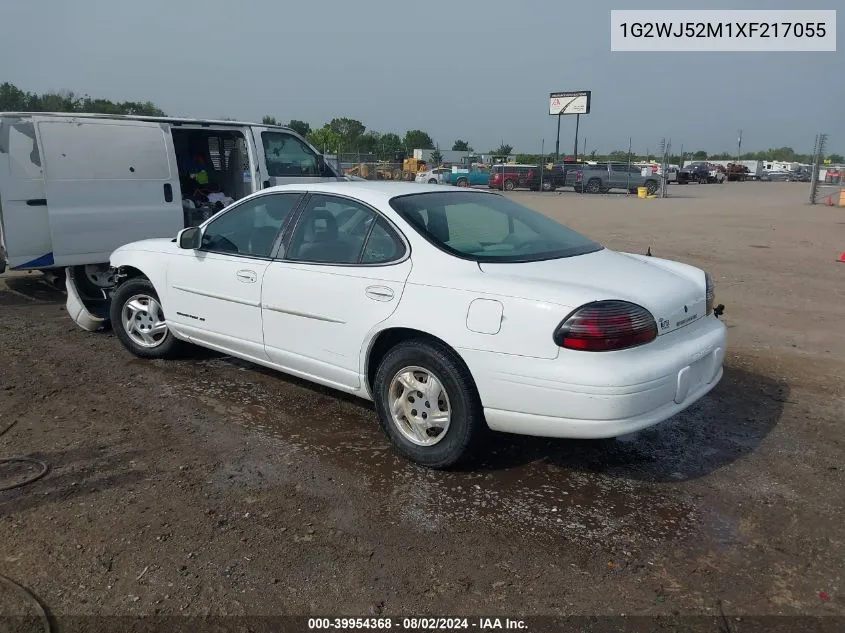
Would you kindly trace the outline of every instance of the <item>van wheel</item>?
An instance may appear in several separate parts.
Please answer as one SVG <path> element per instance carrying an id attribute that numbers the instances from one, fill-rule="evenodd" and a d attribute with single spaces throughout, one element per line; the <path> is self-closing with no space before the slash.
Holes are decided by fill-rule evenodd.
<path id="1" fill-rule="evenodd" d="M 112 298 L 110 313 L 113 330 L 124 347 L 136 356 L 144 358 L 166 358 L 175 356 L 184 346 L 183 342 L 175 338 L 166 323 L 164 313 L 154 286 L 148 279 L 136 278 L 127 281 L 118 287 Z"/>
<path id="2" fill-rule="evenodd" d="M 388 352 L 379 365 L 373 383 L 374 403 L 382 429 L 402 456 L 426 467 L 438 469 L 450 468 L 467 459 L 484 434 L 486 427 L 482 407 L 469 371 L 448 347 L 438 342 L 414 339 L 400 343 Z"/>
<path id="3" fill-rule="evenodd" d="M 504 188 L 509 191 L 511 191 L 515 189 L 515 182 L 512 180 L 506 180 L 504 184 Z"/>
<path id="4" fill-rule="evenodd" d="M 72 272 L 75 285 L 82 298 L 101 300 L 106 300 L 105 292 L 111 289 L 115 286 L 117 280 L 115 271 L 111 271 L 107 265 L 81 265 L 72 267 Z"/>

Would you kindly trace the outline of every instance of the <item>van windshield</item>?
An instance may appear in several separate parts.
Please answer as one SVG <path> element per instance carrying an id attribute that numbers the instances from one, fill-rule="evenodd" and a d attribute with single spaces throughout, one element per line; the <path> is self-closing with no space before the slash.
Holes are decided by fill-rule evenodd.
<path id="1" fill-rule="evenodd" d="M 569 257 L 593 252 L 604 249 L 600 244 L 504 196 L 484 192 L 456 191 L 414 194 L 396 197 L 390 200 L 391 207 L 426 239 L 442 250 L 461 258 L 482 262 L 524 262 Z"/>

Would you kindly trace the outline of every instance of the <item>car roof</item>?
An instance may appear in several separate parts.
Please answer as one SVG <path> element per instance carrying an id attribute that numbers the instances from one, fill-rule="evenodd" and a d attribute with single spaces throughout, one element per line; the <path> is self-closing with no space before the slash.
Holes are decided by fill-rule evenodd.
<path id="1" fill-rule="evenodd" d="M 484 195 L 501 195 L 494 191 L 458 188 L 447 185 L 434 185 L 411 182 L 381 181 L 368 181 L 330 181 L 324 182 L 287 184 L 264 189 L 258 193 L 304 191 L 315 193 L 324 193 L 351 197 L 372 205 L 385 204 L 391 199 L 400 196 L 424 193 L 449 192 L 465 195 L 473 194 Z"/>

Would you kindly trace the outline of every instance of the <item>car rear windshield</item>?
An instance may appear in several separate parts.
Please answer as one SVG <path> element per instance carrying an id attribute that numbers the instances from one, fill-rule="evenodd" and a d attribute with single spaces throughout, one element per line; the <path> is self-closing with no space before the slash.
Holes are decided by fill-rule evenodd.
<path id="1" fill-rule="evenodd" d="M 391 199 L 390 205 L 425 238 L 440 249 L 462 258 L 483 262 L 522 262 L 569 257 L 594 252 L 603 248 L 600 244 L 506 197 L 497 194 L 467 191 L 412 194 Z"/>

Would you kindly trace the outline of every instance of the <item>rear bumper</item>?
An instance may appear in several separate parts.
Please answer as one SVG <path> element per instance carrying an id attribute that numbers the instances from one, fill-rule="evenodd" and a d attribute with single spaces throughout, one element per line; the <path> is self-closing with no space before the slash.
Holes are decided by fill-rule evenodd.
<path id="1" fill-rule="evenodd" d="M 717 318 L 710 316 L 662 337 L 648 345 L 619 352 L 601 353 L 562 351 L 557 359 L 534 359 L 468 351 L 462 353 L 476 381 L 489 428 L 498 431 L 548 437 L 591 438 L 614 437 L 645 428 L 663 421 L 682 411 L 713 389 L 722 377 L 726 343 L 726 328 Z"/>
<path id="2" fill-rule="evenodd" d="M 700 385 L 679 403 L 672 401 L 667 403 L 651 394 L 641 394 L 640 401 L 651 400 L 655 408 L 643 414 L 606 420 L 568 418 L 486 408 L 484 412 L 489 428 L 496 431 L 543 437 L 594 439 L 617 437 L 653 426 L 668 419 L 684 410 L 712 390 L 721 379 L 724 370 L 720 367 L 716 376 L 709 382 Z M 611 407 L 621 404 L 605 397 L 604 406 Z M 626 394 L 625 399 L 637 398 L 637 394 Z"/>

